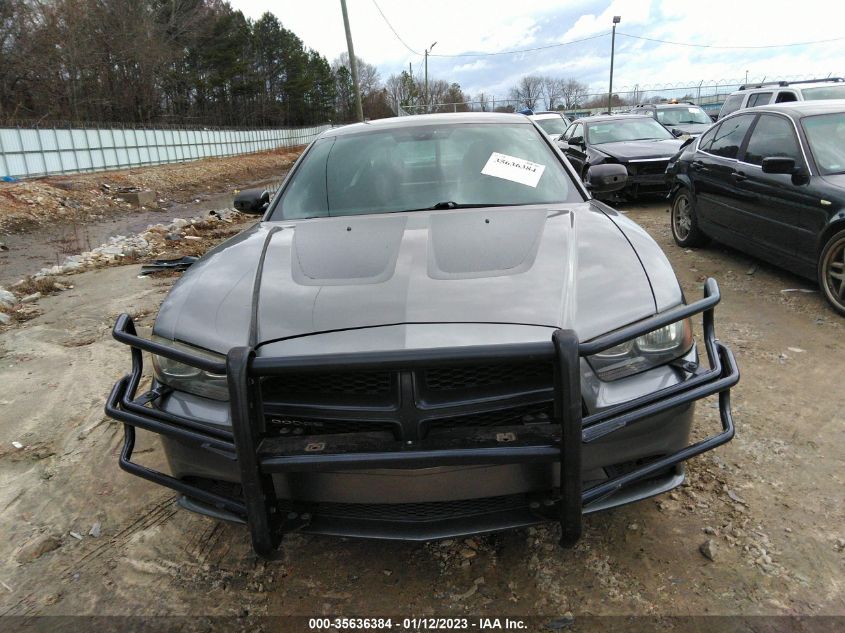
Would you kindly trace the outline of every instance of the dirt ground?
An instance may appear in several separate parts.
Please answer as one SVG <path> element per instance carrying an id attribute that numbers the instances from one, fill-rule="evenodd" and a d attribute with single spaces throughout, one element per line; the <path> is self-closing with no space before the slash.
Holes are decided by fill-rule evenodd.
<path id="1" fill-rule="evenodd" d="M 671 243 L 666 202 L 629 206 L 626 211 L 652 234 L 670 258 L 690 300 L 699 297 L 705 277 L 717 277 L 724 297 L 716 312 L 718 336 L 735 350 L 743 377 L 732 398 L 738 436 L 731 443 L 691 461 L 686 485 L 667 495 L 585 518 L 585 535 L 574 550 L 560 550 L 555 525 L 457 541 L 415 544 L 360 541 L 293 534 L 284 539 L 282 559 L 268 564 L 254 558 L 245 528 L 218 523 L 176 508 L 173 493 L 118 470 L 117 456 L 122 439 L 121 426 L 103 416 L 104 399 L 113 382 L 129 369 L 129 352 L 109 337 L 116 314 L 130 311 L 148 328 L 173 279 L 138 278 L 138 265 L 118 266 L 72 276 L 74 289 L 38 301 L 42 315 L 0 334 L 0 572 L 0 613 L 9 616 L 58 615 L 346 615 L 543 616 L 557 630 L 590 616 L 650 616 L 662 624 L 648 630 L 687 629 L 667 617 L 704 615 L 845 616 L 845 387 L 845 322 L 826 306 L 813 284 L 718 245 L 687 251 Z M 697 407 L 698 434 L 715 431 L 718 422 L 715 399 Z M 164 467 L 158 442 L 145 435 L 136 454 L 147 465 Z M 807 630 L 776 619 L 768 630 Z M 710 539 L 713 561 L 699 550 Z M 595 630 L 629 630 L 604 624 Z"/>
<path id="2" fill-rule="evenodd" d="M 143 190 L 155 193 L 151 209 L 163 209 L 175 203 L 184 204 L 206 196 L 208 192 L 226 191 L 235 187 L 247 188 L 250 183 L 276 177 L 287 170 L 302 151 L 303 147 L 295 147 L 224 158 L 211 158 L 182 163 L 114 171 L 53 176 L 10 183 L 0 182 L 0 241 L 3 233 L 19 233 L 58 223 L 82 226 L 86 223 L 104 219 L 132 208 L 125 198 L 125 191 Z"/>

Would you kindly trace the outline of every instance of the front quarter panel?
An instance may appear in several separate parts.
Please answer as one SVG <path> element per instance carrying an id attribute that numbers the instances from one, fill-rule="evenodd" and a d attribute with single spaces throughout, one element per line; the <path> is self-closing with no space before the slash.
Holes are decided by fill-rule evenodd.
<path id="1" fill-rule="evenodd" d="M 669 261 L 660 247 L 648 233 L 639 225 L 632 220 L 605 204 L 598 201 L 593 201 L 593 205 L 601 209 L 608 217 L 623 233 L 637 254 L 649 280 L 655 303 L 657 312 L 661 312 L 683 303 L 683 293 L 673 269 Z"/>
<path id="2" fill-rule="evenodd" d="M 259 223 L 219 245 L 205 255 L 185 272 L 173 287 L 163 302 L 155 322 L 154 333 L 170 340 L 177 340 L 220 353 L 227 353 L 231 347 L 246 344 L 248 338 L 255 273 L 269 228 L 265 223 Z"/>

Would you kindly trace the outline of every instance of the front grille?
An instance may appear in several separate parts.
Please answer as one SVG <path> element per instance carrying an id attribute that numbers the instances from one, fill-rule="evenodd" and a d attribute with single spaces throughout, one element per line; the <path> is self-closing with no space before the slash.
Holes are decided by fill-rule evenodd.
<path id="1" fill-rule="evenodd" d="M 549 423 L 553 417 L 552 403 L 553 364 L 549 361 L 512 363 L 502 362 L 448 365 L 410 370 L 399 370 L 302 373 L 264 378 L 260 383 L 267 426 L 272 435 L 285 437 L 380 432 L 391 433 L 396 440 L 424 439 L 430 431 Z M 482 403 L 497 399 L 502 410 L 479 413 Z M 447 406 L 451 417 L 439 419 L 437 414 Z"/>
<path id="2" fill-rule="evenodd" d="M 314 516 L 377 521 L 414 522 L 423 522 L 453 519 L 506 511 L 527 507 L 528 503 L 524 495 L 508 495 L 475 499 L 437 502 L 382 504 L 330 503 L 319 503 L 314 505 L 313 510 Z"/>
<path id="3" fill-rule="evenodd" d="M 306 373 L 279 377 L 265 378 L 262 383 L 262 388 L 265 399 L 299 400 L 305 398 L 310 399 L 319 396 L 384 396 L 390 392 L 392 381 L 392 372 L 364 372 Z"/>
<path id="4" fill-rule="evenodd" d="M 525 406 L 508 409 L 426 421 L 424 426 L 430 431 L 444 429 L 506 426 L 537 424 L 547 424 L 552 422 L 554 418 L 553 405 L 550 403 Z"/>
<path id="5" fill-rule="evenodd" d="M 530 363 L 510 364 L 501 363 L 497 364 L 458 366 L 431 369 L 424 371 L 424 379 L 427 389 L 431 391 L 449 391 L 501 385 L 523 384 L 533 382 L 541 383 L 545 387 L 551 388 L 553 367 L 551 363 Z"/>
<path id="6" fill-rule="evenodd" d="M 659 161 L 640 162 L 630 163 L 629 166 L 635 175 L 643 176 L 650 175 L 662 175 L 665 173 L 669 160 L 661 160 Z"/>

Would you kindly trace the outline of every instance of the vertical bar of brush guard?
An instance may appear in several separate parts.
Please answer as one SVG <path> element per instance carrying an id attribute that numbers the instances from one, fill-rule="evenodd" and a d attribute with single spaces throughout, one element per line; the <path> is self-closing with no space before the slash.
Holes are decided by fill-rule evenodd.
<path id="1" fill-rule="evenodd" d="M 238 347 L 230 350 L 226 360 L 232 427 L 247 517 L 254 550 L 261 558 L 270 559 L 275 557 L 280 540 L 280 532 L 274 529 L 275 496 L 270 477 L 261 473 L 257 453 L 257 448 L 262 424 L 257 379 L 252 377 L 249 368 L 255 351 L 250 347 Z"/>
<path id="2" fill-rule="evenodd" d="M 555 350 L 554 378 L 555 404 L 555 414 L 561 429 L 560 458 L 560 483 L 561 499 L 559 503 L 561 532 L 560 546 L 567 548 L 573 547 L 580 538 L 582 530 L 582 474 L 581 470 L 582 428 L 582 409 L 580 379 L 579 341 L 573 330 L 556 330 L 552 337 Z"/>

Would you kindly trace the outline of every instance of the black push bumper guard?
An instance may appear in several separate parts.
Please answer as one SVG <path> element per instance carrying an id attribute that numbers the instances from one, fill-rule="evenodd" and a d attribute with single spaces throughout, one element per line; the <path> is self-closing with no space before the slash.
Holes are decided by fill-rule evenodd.
<path id="1" fill-rule="evenodd" d="M 548 343 L 282 358 L 258 357 L 252 347 L 230 349 L 224 364 L 138 337 L 131 316 L 121 314 L 114 327 L 113 338 L 132 347 L 132 371 L 116 383 L 105 406 L 106 414 L 124 423 L 124 443 L 119 461 L 122 469 L 244 519 L 250 528 L 253 546 L 258 556 L 273 557 L 284 533 L 302 527 L 303 516 L 279 509 L 271 474 L 292 471 L 321 471 L 382 468 L 420 468 L 451 465 L 560 462 L 560 499 L 556 506 L 562 531 L 561 546 L 572 547 L 581 535 L 583 506 L 730 441 L 735 433 L 730 407 L 730 388 L 740 380 L 734 354 L 715 338 L 714 307 L 721 300 L 717 282 L 711 278 L 705 282 L 704 298 L 586 342 L 579 342 L 573 330 L 556 330 Z M 393 446 L 374 445 L 365 452 L 309 452 L 309 447 L 288 453 L 272 452 L 262 445 L 265 421 L 258 379 L 298 372 L 411 368 L 462 363 L 553 360 L 555 422 L 561 426 L 561 440 L 525 441 L 502 445 L 492 437 L 463 442 L 455 438 L 439 441 L 395 442 Z M 578 358 L 595 354 L 661 327 L 702 312 L 704 344 L 710 368 L 686 365 L 687 380 L 583 418 Z M 718 434 L 582 491 L 581 443 L 589 443 L 643 419 L 717 393 L 722 430 Z M 232 433 L 146 406 L 164 394 L 154 390 L 135 398 L 142 375 L 142 350 L 228 377 Z M 132 462 L 136 426 L 195 445 L 237 461 L 243 493 L 242 499 L 219 494 Z"/>

